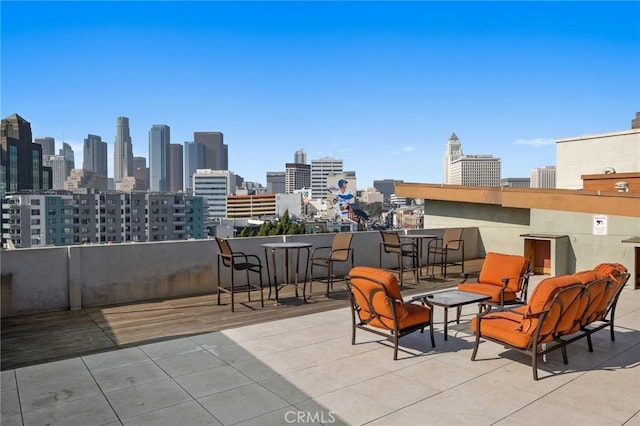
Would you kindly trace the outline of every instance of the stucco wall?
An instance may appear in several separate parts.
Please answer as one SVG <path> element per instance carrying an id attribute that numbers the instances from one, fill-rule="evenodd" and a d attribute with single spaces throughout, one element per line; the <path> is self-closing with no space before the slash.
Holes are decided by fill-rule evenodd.
<path id="1" fill-rule="evenodd" d="M 467 235 L 463 234 L 465 238 L 465 248 L 473 258 L 480 258 L 490 251 L 515 254 L 523 254 L 523 243 L 520 235 L 530 232 L 529 224 L 530 220 L 528 209 L 505 208 L 501 206 L 485 204 L 428 200 L 425 204 L 425 228 L 468 227 L 477 228 L 477 237 L 471 239 L 467 242 Z"/>
<path id="2" fill-rule="evenodd" d="M 581 189 L 583 185 L 581 175 L 586 174 L 596 174 L 603 173 L 603 168 L 612 167 L 619 173 L 636 172 L 640 170 L 640 128 L 625 131 L 558 139 L 556 143 L 556 189 Z"/>

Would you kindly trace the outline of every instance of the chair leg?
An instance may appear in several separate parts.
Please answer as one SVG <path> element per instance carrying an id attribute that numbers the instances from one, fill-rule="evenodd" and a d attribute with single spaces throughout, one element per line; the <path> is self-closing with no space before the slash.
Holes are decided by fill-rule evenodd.
<path id="1" fill-rule="evenodd" d="M 251 302 L 251 287 L 249 279 L 249 271 L 247 268 L 246 273 L 247 291 L 248 301 Z"/>
<path id="2" fill-rule="evenodd" d="M 457 309 L 456 323 L 459 324 L 461 315 L 462 307 L 463 306 L 458 306 Z"/>
<path id="3" fill-rule="evenodd" d="M 234 273 L 232 269 L 231 274 L 231 308 L 232 312 L 235 312 L 234 305 L 235 297 L 234 299 L 235 294 L 234 281 Z"/>

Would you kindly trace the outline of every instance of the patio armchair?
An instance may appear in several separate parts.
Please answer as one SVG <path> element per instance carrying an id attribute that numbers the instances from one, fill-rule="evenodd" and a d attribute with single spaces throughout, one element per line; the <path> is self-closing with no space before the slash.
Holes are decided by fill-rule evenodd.
<path id="1" fill-rule="evenodd" d="M 249 303 L 251 300 L 251 289 L 260 291 L 261 306 L 264 307 L 262 271 L 262 264 L 258 256 L 245 254 L 245 253 L 232 250 L 228 240 L 216 237 L 216 241 L 219 248 L 219 252 L 217 258 L 217 285 L 217 302 L 220 306 L 221 298 L 221 293 L 228 293 L 231 297 L 231 309 L 234 313 L 235 293 L 236 293 L 235 274 L 236 271 L 245 271 L 246 275 L 246 284 L 239 288 L 246 288 L 247 295 Z M 231 277 L 229 286 L 224 286 L 221 277 L 221 270 L 224 268 L 229 268 Z M 259 285 L 251 283 L 249 272 L 259 275 Z"/>
<path id="2" fill-rule="evenodd" d="M 380 231 L 382 239 L 379 249 L 379 265 L 382 269 L 382 264 L 383 252 L 387 254 L 394 254 L 397 258 L 398 266 L 396 270 L 399 272 L 400 286 L 402 287 L 404 283 L 404 274 L 405 270 L 413 271 L 414 277 L 414 282 L 418 283 L 418 269 L 419 263 L 417 246 L 413 242 L 403 243 L 401 242 L 400 237 L 396 231 Z M 404 268 L 405 258 L 410 258 L 412 267 L 408 268 Z"/>
<path id="3" fill-rule="evenodd" d="M 434 269 L 436 265 L 440 266 L 442 277 L 446 280 L 447 271 L 447 267 L 457 265 L 461 266 L 461 275 L 464 275 L 464 241 L 462 238 L 463 228 L 446 228 L 442 238 L 436 238 L 429 241 L 427 253 L 428 253 L 428 261 L 431 266 L 431 276 L 434 277 Z M 458 262 L 450 260 L 449 253 L 458 251 L 461 253 L 461 260 Z"/>
<path id="4" fill-rule="evenodd" d="M 568 363 L 566 348 L 567 343 L 559 337 L 572 333 L 578 318 L 582 318 L 584 312 L 586 293 L 585 288 L 576 277 L 569 275 L 545 278 L 535 287 L 528 304 L 513 311 L 503 311 L 491 312 L 489 307 L 472 319 L 472 329 L 476 336 L 474 349 L 471 358 L 475 362 L 481 338 L 497 343 L 508 349 L 512 349 L 530 355 L 534 381 L 538 380 L 537 363 L 538 357 L 558 349 L 562 351 L 564 365 Z"/>
<path id="5" fill-rule="evenodd" d="M 587 287 L 592 293 L 592 300 L 599 293 L 601 296 L 592 301 L 591 309 L 588 309 L 582 320 L 582 329 L 586 334 L 588 343 L 589 351 L 593 353 L 593 347 L 591 338 L 591 334 L 606 327 L 610 327 L 610 337 L 611 341 L 615 341 L 614 327 L 615 323 L 615 312 L 618 300 L 622 290 L 630 278 L 630 274 L 624 265 L 617 263 L 601 263 L 595 267 L 593 271 L 605 277 L 609 278 L 609 285 L 604 289 L 598 292 L 598 288 L 590 289 L 588 285 Z"/>
<path id="6" fill-rule="evenodd" d="M 435 347 L 431 309 L 428 307 L 403 301 L 396 276 L 391 272 L 377 268 L 361 266 L 351 269 L 347 278 L 348 293 L 350 300 L 352 319 L 352 345 L 355 345 L 356 329 L 362 329 L 386 337 L 392 337 L 394 345 L 394 360 L 397 360 L 399 338 L 419 330 L 423 334 L 425 326 L 430 328 L 431 347 Z"/>
<path id="7" fill-rule="evenodd" d="M 531 274 L 529 270 L 529 260 L 523 256 L 488 252 L 485 257 L 479 276 L 475 282 L 467 282 L 469 275 L 465 275 L 464 280 L 457 286 L 457 290 L 492 296 L 487 303 L 503 310 L 505 305 L 527 304 L 528 281 Z M 457 320 L 460 318 L 461 308 L 458 308 Z"/>
<path id="8" fill-rule="evenodd" d="M 351 246 L 351 242 L 353 237 L 353 233 L 336 233 L 331 246 L 324 246 L 316 247 L 312 252 L 309 263 L 311 270 L 311 280 L 310 289 L 312 293 L 313 280 L 320 280 L 314 276 L 314 267 L 326 268 L 327 274 L 326 280 L 327 284 L 326 296 L 329 297 L 330 288 L 333 288 L 334 279 L 338 278 L 334 271 L 334 263 L 346 263 L 350 265 L 350 269 L 354 267 L 354 250 Z"/>

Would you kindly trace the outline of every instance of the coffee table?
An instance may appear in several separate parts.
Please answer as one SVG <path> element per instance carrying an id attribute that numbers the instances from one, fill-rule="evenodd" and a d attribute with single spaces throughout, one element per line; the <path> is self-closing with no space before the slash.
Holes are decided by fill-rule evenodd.
<path id="1" fill-rule="evenodd" d="M 410 302 L 421 301 L 433 309 L 434 306 L 439 306 L 444 308 L 444 341 L 448 340 L 448 308 L 457 308 L 469 304 L 478 303 L 481 312 L 485 302 L 491 299 L 491 297 L 485 295 L 457 290 L 444 290 L 446 291 L 419 294 L 414 296 L 410 300 Z"/>

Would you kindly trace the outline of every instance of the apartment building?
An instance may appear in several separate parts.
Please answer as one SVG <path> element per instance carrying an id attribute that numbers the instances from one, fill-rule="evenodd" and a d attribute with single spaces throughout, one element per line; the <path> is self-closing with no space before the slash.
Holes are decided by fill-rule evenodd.
<path id="1" fill-rule="evenodd" d="M 73 193 L 69 191 L 30 192 L 5 196 L 2 206 L 2 245 L 5 249 L 9 245 L 25 248 L 52 245 L 58 246 L 83 244 L 181 240 L 204 238 L 203 213 L 202 199 L 176 194 L 132 193 Z"/>

